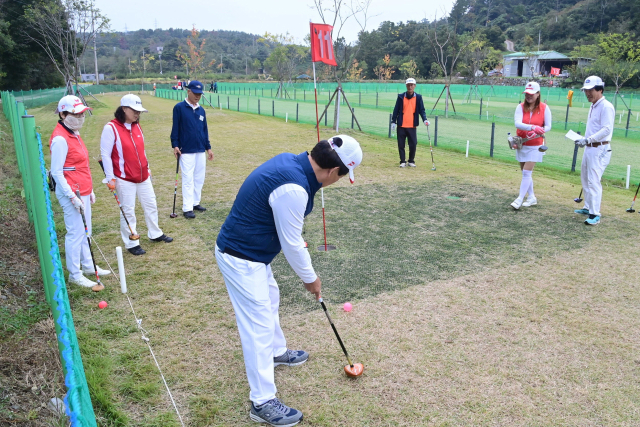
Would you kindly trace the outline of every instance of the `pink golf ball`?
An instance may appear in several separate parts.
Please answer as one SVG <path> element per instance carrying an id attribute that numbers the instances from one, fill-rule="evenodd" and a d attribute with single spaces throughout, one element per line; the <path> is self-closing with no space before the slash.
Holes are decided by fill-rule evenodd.
<path id="1" fill-rule="evenodd" d="M 351 303 L 347 302 L 346 302 L 343 307 L 343 308 L 346 312 L 350 312 L 351 311 L 353 307 Z"/>

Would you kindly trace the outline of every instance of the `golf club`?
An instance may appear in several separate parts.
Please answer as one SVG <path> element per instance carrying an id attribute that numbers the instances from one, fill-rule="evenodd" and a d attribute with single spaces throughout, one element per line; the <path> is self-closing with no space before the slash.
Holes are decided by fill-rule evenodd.
<path id="1" fill-rule="evenodd" d="M 630 208 L 626 210 L 626 212 L 631 213 L 635 212 L 635 209 L 633 209 L 634 203 L 635 205 L 636 198 L 638 194 L 638 190 L 640 189 L 640 182 L 636 191 Z"/>
<path id="2" fill-rule="evenodd" d="M 134 233 L 132 228 L 130 225 L 124 212 L 115 189 L 109 189 L 114 196 L 117 203 L 119 207 L 123 217 L 128 227 L 129 227 L 130 233 L 129 239 L 132 240 L 139 240 L 140 236 Z M 102 160 L 97 160 L 100 165 L 104 173 L 104 168 Z M 105 175 L 106 177 L 106 172 Z"/>
<path id="3" fill-rule="evenodd" d="M 431 154 L 432 162 L 432 171 L 435 171 L 436 169 L 435 162 L 434 164 L 433 149 L 432 144 L 430 139 L 430 135 L 429 126 L 427 126 L 428 139 L 429 141 Z"/>
<path id="4" fill-rule="evenodd" d="M 171 214 L 170 215 L 171 218 L 177 218 L 177 213 L 176 215 L 175 210 L 177 191 L 178 182 L 179 164 L 180 154 L 178 154 L 177 159 L 176 171 L 176 175 L 174 189 L 174 193 L 173 210 Z"/>
<path id="5" fill-rule="evenodd" d="M 102 284 L 98 273 L 96 264 L 92 249 L 91 243 L 91 239 L 88 233 L 88 229 L 86 220 L 84 212 L 84 207 L 80 211 L 84 226 L 85 230 L 85 233 L 89 247 L 96 278 L 97 284 L 91 288 L 93 292 L 98 292 L 104 289 L 104 285 Z M 75 192 L 78 199 L 82 200 L 81 198 L 80 191 L 76 190 Z"/>
<path id="6" fill-rule="evenodd" d="M 331 326 L 342 349 L 346 357 L 349 364 L 344 367 L 345 372 L 347 376 L 352 377 L 356 377 L 360 376 L 363 372 L 363 364 L 358 363 L 353 364 L 344 345 L 331 318 L 324 303 L 322 297 L 317 301 L 319 301 L 329 321 Z"/>
<path id="7" fill-rule="evenodd" d="M 574 199 L 574 202 L 579 203 L 583 201 L 582 196 L 581 198 L 583 189 L 581 187 L 581 190 L 579 196 L 579 197 Z M 635 201 L 635 198 L 634 199 Z"/>

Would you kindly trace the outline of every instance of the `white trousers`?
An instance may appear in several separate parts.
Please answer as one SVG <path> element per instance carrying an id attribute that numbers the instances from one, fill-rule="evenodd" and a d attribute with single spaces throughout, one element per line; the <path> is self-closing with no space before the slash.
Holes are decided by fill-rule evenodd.
<path id="1" fill-rule="evenodd" d="M 137 196 L 143 211 L 148 231 L 148 236 L 150 240 L 162 236 L 163 232 L 158 225 L 158 215 L 156 198 L 150 176 L 147 180 L 141 183 L 134 183 L 116 178 L 116 190 L 123 209 L 134 233 L 137 233 L 137 224 L 135 212 L 135 201 Z M 130 248 L 140 245 L 139 241 L 128 239 L 131 233 L 121 212 L 120 214 L 120 228 L 121 236 L 126 248 Z"/>
<path id="2" fill-rule="evenodd" d="M 66 229 L 65 242 L 65 249 L 66 265 L 70 278 L 78 279 L 82 276 L 81 265 L 93 269 L 93 263 L 89 246 L 85 232 L 85 230 L 81 215 L 75 208 L 68 197 L 56 192 L 56 195 L 64 213 L 64 220 Z M 85 207 L 85 217 L 89 234 L 91 237 L 91 207 L 90 196 L 86 195 L 81 197 Z"/>
<path id="3" fill-rule="evenodd" d="M 274 355 L 282 355 L 287 349 L 286 340 L 280 326 L 278 309 L 280 300 L 279 289 L 272 273 L 270 265 L 243 260 L 221 252 L 217 246 L 215 252 L 217 263 L 222 274 L 234 309 L 243 351 L 246 372 L 250 388 L 250 399 L 254 404 L 259 405 L 275 397 L 277 391 L 274 380 Z"/>
<path id="4" fill-rule="evenodd" d="M 200 204 L 201 198 L 201 193 L 204 182 L 206 169 L 206 152 L 200 153 L 188 153 L 180 155 L 180 163 L 182 182 L 182 196 L 183 204 L 182 208 L 183 212 L 193 211 L 193 206 Z"/>
<path id="5" fill-rule="evenodd" d="M 582 160 L 581 171 L 581 181 L 584 194 L 584 208 L 589 210 L 589 214 L 601 216 L 600 210 L 602 195 L 602 191 L 601 178 L 606 168 L 610 161 L 611 155 L 611 144 L 594 147 L 585 147 Z"/>

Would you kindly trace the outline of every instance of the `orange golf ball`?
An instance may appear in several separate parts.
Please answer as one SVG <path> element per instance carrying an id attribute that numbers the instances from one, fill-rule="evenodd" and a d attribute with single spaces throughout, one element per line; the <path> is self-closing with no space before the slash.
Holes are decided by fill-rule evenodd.
<path id="1" fill-rule="evenodd" d="M 103 309 L 107 307 L 108 305 L 109 304 L 105 301 L 101 301 L 100 303 L 99 301 L 98 307 L 101 309 Z"/>

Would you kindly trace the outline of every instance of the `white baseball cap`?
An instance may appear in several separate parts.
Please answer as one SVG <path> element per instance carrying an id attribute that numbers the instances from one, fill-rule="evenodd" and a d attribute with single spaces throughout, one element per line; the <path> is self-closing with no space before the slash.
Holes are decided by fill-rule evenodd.
<path id="1" fill-rule="evenodd" d="M 416 80 L 413 78 L 408 78 L 405 83 L 406 84 L 416 84 Z"/>
<path id="2" fill-rule="evenodd" d="M 603 81 L 600 77 L 596 76 L 591 76 L 587 77 L 581 90 L 585 90 L 592 89 L 596 86 L 600 86 L 604 87 L 605 86 Z"/>
<path id="3" fill-rule="evenodd" d="M 64 111 L 69 112 L 73 114 L 79 114 L 92 109 L 86 105 L 77 97 L 73 95 L 67 95 L 60 99 L 55 113 L 60 113 Z"/>
<path id="4" fill-rule="evenodd" d="M 363 154 L 360 145 L 353 137 L 346 135 L 338 135 L 329 139 L 328 141 L 330 145 L 336 152 L 345 166 L 349 169 L 349 179 L 352 184 L 355 180 L 353 170 L 362 162 Z M 342 140 L 342 145 L 338 146 L 335 144 L 337 140 Z"/>
<path id="5" fill-rule="evenodd" d="M 534 94 L 540 92 L 540 87 L 538 83 L 536 82 L 528 82 L 523 93 Z"/>
<path id="6" fill-rule="evenodd" d="M 148 112 L 142 105 L 141 99 L 137 96 L 133 94 L 127 94 L 121 98 L 121 103 L 120 105 L 124 107 L 128 107 L 140 112 Z"/>

